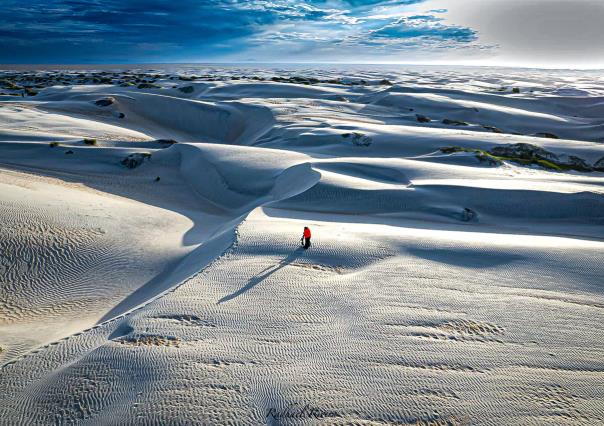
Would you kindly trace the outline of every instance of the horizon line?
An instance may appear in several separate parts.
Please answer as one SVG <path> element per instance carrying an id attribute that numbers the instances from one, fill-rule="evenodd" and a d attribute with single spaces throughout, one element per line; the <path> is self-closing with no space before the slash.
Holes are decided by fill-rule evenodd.
<path id="1" fill-rule="evenodd" d="M 187 62 L 183 61 L 175 62 L 168 62 L 145 61 L 141 62 L 68 62 L 64 63 L 52 62 L 28 63 L 0 63 L 0 71 L 5 67 L 46 66 L 119 66 L 156 65 L 237 65 L 241 64 L 248 65 L 327 65 L 335 66 L 342 65 L 377 65 L 414 66 L 441 66 L 487 68 L 509 68 L 520 69 L 574 71 L 597 71 L 604 70 L 604 65 L 600 65 L 591 67 L 574 67 L 516 64 L 489 64 L 445 62 L 335 62 L 313 61 L 221 61 Z"/>

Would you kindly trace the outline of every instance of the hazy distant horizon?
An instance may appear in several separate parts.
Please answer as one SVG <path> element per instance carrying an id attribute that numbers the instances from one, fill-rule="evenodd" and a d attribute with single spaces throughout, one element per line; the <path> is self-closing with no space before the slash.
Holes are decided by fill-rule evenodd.
<path id="1" fill-rule="evenodd" d="M 522 70 L 563 71 L 591 72 L 604 70 L 604 68 L 584 68 L 538 67 L 504 65 L 441 63 L 402 63 L 386 62 L 382 63 L 344 62 L 263 62 L 243 61 L 223 62 L 218 61 L 214 62 L 158 62 L 120 63 L 12 63 L 0 64 L 0 71 L 14 71 L 53 70 L 59 69 L 70 70 L 92 70 L 99 69 L 104 70 L 113 69 L 120 70 L 129 69 L 183 67 L 187 68 L 216 67 L 267 68 L 285 67 L 298 68 L 313 68 L 317 69 L 363 67 L 379 69 L 390 66 L 394 69 L 409 68 L 436 68 L 453 69 L 457 68 L 464 69 L 499 69 Z"/>

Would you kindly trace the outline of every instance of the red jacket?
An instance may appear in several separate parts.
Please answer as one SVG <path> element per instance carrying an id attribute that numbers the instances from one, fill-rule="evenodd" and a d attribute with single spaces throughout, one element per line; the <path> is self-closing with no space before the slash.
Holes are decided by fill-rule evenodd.
<path id="1" fill-rule="evenodd" d="M 304 229 L 303 237 L 306 238 L 311 238 L 311 232 L 309 228 L 305 228 L 307 229 Z"/>

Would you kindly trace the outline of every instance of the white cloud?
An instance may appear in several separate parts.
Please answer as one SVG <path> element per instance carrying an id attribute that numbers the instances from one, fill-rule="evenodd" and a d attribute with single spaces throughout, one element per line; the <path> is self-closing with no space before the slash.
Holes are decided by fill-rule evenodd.
<path id="1" fill-rule="evenodd" d="M 480 59 L 489 63 L 508 65 L 560 67 L 604 67 L 604 0 L 430 0 L 425 6 L 447 8 L 448 12 L 442 16 L 446 18 L 447 22 L 470 27 L 477 31 L 480 43 L 497 45 L 499 47 L 490 55 Z M 460 56 L 452 59 L 463 62 L 466 58 Z"/>

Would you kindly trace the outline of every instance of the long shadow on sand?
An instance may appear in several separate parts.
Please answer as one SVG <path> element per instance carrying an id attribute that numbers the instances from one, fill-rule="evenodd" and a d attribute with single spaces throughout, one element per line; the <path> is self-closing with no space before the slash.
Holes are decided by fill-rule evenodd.
<path id="1" fill-rule="evenodd" d="M 414 256 L 435 262 L 456 266 L 471 268 L 493 268 L 509 264 L 516 261 L 524 260 L 525 256 L 494 251 L 496 250 L 477 250 L 453 248 L 449 249 L 423 248 L 415 247 L 405 249 L 408 253 Z"/>
<path id="2" fill-rule="evenodd" d="M 229 301 L 237 297 L 251 289 L 279 270 L 290 264 L 297 258 L 300 256 L 303 250 L 302 248 L 298 248 L 293 252 L 276 265 L 271 266 L 265 269 L 248 281 L 246 285 L 238 290 L 220 299 L 216 304 L 221 304 Z"/>
<path id="3" fill-rule="evenodd" d="M 455 221 L 450 218 L 430 216 L 424 219 L 417 217 L 407 217 L 402 214 L 379 215 L 374 213 L 360 214 L 330 213 L 323 211 L 303 210 L 294 206 L 285 208 L 274 203 L 263 208 L 263 212 L 269 217 L 304 220 L 304 221 L 317 220 L 336 221 L 345 223 L 364 224 L 390 225 L 408 228 L 441 231 L 455 231 L 479 233 L 489 233 L 521 235 L 529 237 L 536 236 L 566 237 L 586 241 L 604 241 L 604 235 L 602 231 L 601 220 L 595 219 L 594 223 L 580 224 L 569 223 L 567 227 L 561 228 L 561 223 L 553 221 L 549 224 L 538 226 L 534 223 L 529 233 L 523 224 L 518 221 L 499 226 L 495 224 L 476 226 L 476 222 L 465 222 Z"/>

